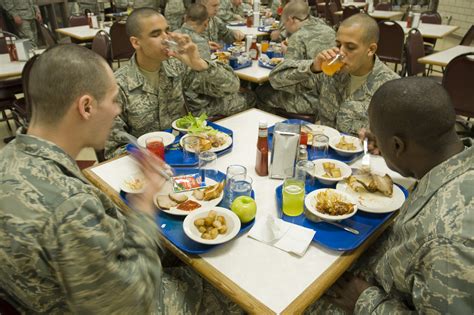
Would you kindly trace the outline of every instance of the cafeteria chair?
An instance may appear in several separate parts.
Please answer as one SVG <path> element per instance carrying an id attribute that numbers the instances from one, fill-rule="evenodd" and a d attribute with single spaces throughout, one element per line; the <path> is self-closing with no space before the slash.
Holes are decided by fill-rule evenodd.
<path id="1" fill-rule="evenodd" d="M 334 1 L 332 1 L 326 0 L 326 5 L 324 6 L 325 12 L 325 16 L 326 20 L 330 26 L 335 27 L 337 27 L 339 23 L 339 17 L 335 14 L 337 11 L 337 6 Z"/>
<path id="2" fill-rule="evenodd" d="M 471 25 L 470 29 L 468 30 L 462 39 L 460 43 L 460 45 L 467 46 L 471 46 L 474 40 L 474 25 Z"/>
<path id="3" fill-rule="evenodd" d="M 39 33 L 40 33 L 43 40 L 43 42 L 48 48 L 53 46 L 57 44 L 58 42 L 56 38 L 46 24 L 44 24 L 37 22 Z"/>
<path id="4" fill-rule="evenodd" d="M 351 16 L 355 15 L 360 13 L 361 11 L 360 9 L 352 5 L 346 7 L 344 7 L 343 10 L 342 20 L 344 20 L 350 17 Z"/>
<path id="5" fill-rule="evenodd" d="M 425 56 L 424 50 L 423 37 L 418 29 L 415 28 L 410 30 L 407 37 L 406 46 L 406 74 L 409 76 L 415 76 L 419 74 L 426 75 L 425 69 L 425 65 L 418 62 L 418 59 Z"/>
<path id="6" fill-rule="evenodd" d="M 420 21 L 425 24 L 438 24 L 438 25 L 442 23 L 442 19 L 441 15 L 437 12 L 429 11 L 425 12 L 422 12 L 420 16 Z M 435 38 L 424 38 L 425 46 L 425 55 L 428 55 L 433 53 L 436 51 L 434 50 L 436 43 L 437 39 Z"/>
<path id="7" fill-rule="evenodd" d="M 105 59 L 111 68 L 112 68 L 113 59 L 112 52 L 112 47 L 111 40 L 109 35 L 106 31 L 102 30 L 101 30 L 96 33 L 96 34 L 92 42 L 92 46 L 91 49 Z"/>
<path id="8" fill-rule="evenodd" d="M 125 27 L 125 23 L 119 21 L 114 23 L 113 23 L 110 29 L 110 35 L 112 47 L 112 52 L 113 60 L 118 62 L 118 67 L 120 67 L 120 60 L 128 60 L 132 56 L 135 51 L 129 40 Z"/>
<path id="9" fill-rule="evenodd" d="M 375 10 L 384 11 L 392 11 L 392 7 L 391 3 L 381 2 L 382 3 L 378 3 L 375 7 Z"/>
<path id="10" fill-rule="evenodd" d="M 464 116 L 468 118 L 467 120 L 458 118 L 458 123 L 464 127 L 465 132 L 457 132 L 472 137 L 474 136 L 474 130 L 472 122 L 468 120 L 474 116 L 474 91 L 472 88 L 472 83 L 474 80 L 474 53 L 469 53 L 463 54 L 451 60 L 446 67 L 443 77 L 442 85 L 448 92 L 451 98 L 456 114 Z"/>
<path id="11" fill-rule="evenodd" d="M 84 26 L 88 25 L 88 17 L 85 15 L 71 15 L 69 18 L 69 26 L 72 27 L 80 26 Z M 79 44 L 81 44 L 88 48 L 91 48 L 91 44 L 92 44 L 90 40 L 81 40 L 73 38 L 70 38 L 72 43 Z"/>
<path id="12" fill-rule="evenodd" d="M 322 5 L 327 1 L 323 0 L 316 0 L 315 3 L 314 7 L 310 5 L 312 12 L 316 12 L 315 16 L 326 20 L 326 5 Z M 312 1 L 314 0 L 309 0 Z"/>
<path id="13" fill-rule="evenodd" d="M 380 38 L 378 43 L 377 54 L 380 60 L 386 63 L 395 63 L 395 72 L 397 72 L 397 68 L 398 64 L 402 64 L 401 74 L 403 75 L 405 71 L 404 66 L 403 60 L 404 56 L 403 53 L 404 49 L 405 35 L 402 27 L 398 23 L 391 21 L 387 20 L 383 20 L 378 23 L 380 31 Z"/>
<path id="14" fill-rule="evenodd" d="M 338 11 L 342 11 L 343 9 L 341 2 L 341 0 L 334 0 L 335 3 Z"/>

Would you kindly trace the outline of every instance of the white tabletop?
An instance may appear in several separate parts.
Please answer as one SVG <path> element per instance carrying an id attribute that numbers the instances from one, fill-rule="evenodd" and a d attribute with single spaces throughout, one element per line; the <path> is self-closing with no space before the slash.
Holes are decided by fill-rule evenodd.
<path id="1" fill-rule="evenodd" d="M 440 39 L 448 35 L 457 30 L 460 27 L 458 26 L 439 24 L 432 24 L 424 23 L 420 22 L 418 29 L 421 33 L 423 37 L 430 38 L 435 38 Z M 395 21 L 400 25 L 401 25 L 405 33 L 407 35 L 410 29 L 406 27 L 407 21 Z"/>
<path id="2" fill-rule="evenodd" d="M 379 19 L 387 19 L 394 20 L 398 19 L 402 17 L 404 13 L 399 11 L 389 11 L 375 10 L 372 12 L 367 13 L 371 16 L 371 17 Z"/>
<path id="3" fill-rule="evenodd" d="M 298 297 L 310 285 L 330 268 L 342 253 L 325 249 L 312 242 L 304 257 L 297 257 L 273 247 L 264 244 L 243 235 L 209 252 L 199 256 L 242 289 L 276 313 L 280 313 Z M 219 158 L 217 162 L 217 168 L 224 173 L 228 165 L 239 164 L 247 167 L 248 173 L 253 179 L 253 186 L 255 193 L 257 205 L 257 221 L 267 215 L 277 216 L 275 196 L 275 189 L 283 181 L 257 176 L 254 169 L 255 163 L 258 122 L 265 119 L 271 125 L 284 119 L 256 109 L 252 109 L 219 121 L 218 123 L 234 132 L 234 144 L 232 152 Z M 128 175 L 135 173 L 133 161 L 128 157 L 123 157 L 92 169 L 93 172 L 118 192 L 120 184 Z M 413 183 L 413 179 L 405 179 L 395 173 L 388 171 L 395 181 L 407 187 Z M 373 158 L 373 167 L 378 170 L 388 170 L 382 158 Z"/>
<path id="4" fill-rule="evenodd" d="M 267 68 L 265 68 L 258 66 L 258 61 L 253 61 L 252 66 L 247 68 L 245 68 L 238 70 L 233 71 L 238 75 L 240 79 L 260 84 L 265 82 L 268 81 L 271 70 Z"/>
<path id="5" fill-rule="evenodd" d="M 268 33 L 259 31 L 257 27 L 238 26 L 233 26 L 227 25 L 227 29 L 228 28 L 232 30 L 236 30 L 240 31 L 246 35 L 261 36 L 268 35 Z"/>
<path id="6" fill-rule="evenodd" d="M 347 2 L 341 1 L 341 5 L 344 7 L 350 6 L 354 6 L 358 8 L 363 8 L 367 5 L 366 4 L 365 2 Z M 345 3 L 342 3 L 343 2 Z"/>
<path id="7" fill-rule="evenodd" d="M 61 28 L 56 29 L 56 32 L 60 33 L 79 40 L 90 40 L 94 38 L 96 34 L 101 29 L 96 29 L 90 28 L 86 25 L 82 26 L 80 26 Z M 110 27 L 104 27 L 103 31 L 104 30 L 109 33 L 110 31 Z"/>
<path id="8" fill-rule="evenodd" d="M 7 54 L 0 54 L 0 78 L 4 79 L 21 75 L 23 68 L 26 63 L 25 61 L 19 61 L 11 62 L 9 56 L 8 52 Z"/>
<path id="9" fill-rule="evenodd" d="M 463 46 L 459 45 L 453 47 L 418 59 L 418 62 L 424 64 L 429 64 L 441 66 L 446 66 L 451 60 L 460 55 L 465 53 L 474 52 L 474 46 Z"/>

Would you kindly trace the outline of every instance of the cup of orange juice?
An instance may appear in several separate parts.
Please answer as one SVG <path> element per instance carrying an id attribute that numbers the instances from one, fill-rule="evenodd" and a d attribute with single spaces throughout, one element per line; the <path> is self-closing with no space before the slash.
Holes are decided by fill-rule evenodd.
<path id="1" fill-rule="evenodd" d="M 267 40 L 263 40 L 261 43 L 261 49 L 262 53 L 266 53 L 269 47 L 269 42 Z"/>
<path id="2" fill-rule="evenodd" d="M 329 76 L 332 76 L 341 69 L 344 64 L 342 61 L 343 57 L 342 55 L 338 54 L 331 60 L 326 60 L 322 62 L 321 68 L 324 73 Z"/>

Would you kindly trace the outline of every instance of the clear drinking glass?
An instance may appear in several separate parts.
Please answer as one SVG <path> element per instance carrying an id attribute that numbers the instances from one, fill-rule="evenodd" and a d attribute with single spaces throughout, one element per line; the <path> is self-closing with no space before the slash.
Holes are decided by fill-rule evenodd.
<path id="1" fill-rule="evenodd" d="M 313 162 L 305 160 L 301 160 L 303 161 L 298 161 L 295 167 L 295 178 L 299 180 L 301 180 L 305 182 L 305 184 L 309 185 L 313 184 L 312 182 L 313 178 L 311 175 L 313 172 L 315 166 Z"/>
<path id="2" fill-rule="evenodd" d="M 230 180 L 230 204 L 232 204 L 233 200 L 238 197 L 243 196 L 251 196 L 253 179 L 250 177 L 246 175 L 240 174 L 238 175 L 234 175 Z"/>
<path id="3" fill-rule="evenodd" d="M 246 176 L 247 174 L 247 168 L 241 165 L 231 165 L 227 167 L 225 184 L 224 193 L 223 199 L 220 205 L 226 208 L 230 208 L 231 200 L 230 188 L 231 178 L 236 175 L 241 175 Z"/>
<path id="4" fill-rule="evenodd" d="M 216 178 L 217 171 L 216 167 L 217 161 L 217 157 L 216 153 L 208 151 L 204 151 L 199 154 L 199 167 L 201 175 L 203 182 L 205 182 L 205 176 L 209 176 L 214 179 Z"/>
<path id="5" fill-rule="evenodd" d="M 182 139 L 183 145 L 182 143 L 183 149 L 183 157 L 184 161 L 194 161 L 198 160 L 198 156 L 200 151 L 200 141 L 199 137 L 195 136 L 187 136 Z"/>
<path id="6" fill-rule="evenodd" d="M 329 157 L 328 156 L 329 137 L 323 134 L 318 133 L 314 133 L 313 135 L 311 149 L 311 154 L 310 156 L 311 160 L 325 158 Z"/>
<path id="7" fill-rule="evenodd" d="M 305 184 L 302 180 L 295 178 L 286 178 L 283 185 L 282 196 L 282 210 L 285 215 L 290 216 L 298 216 L 302 214 L 304 210 Z"/>

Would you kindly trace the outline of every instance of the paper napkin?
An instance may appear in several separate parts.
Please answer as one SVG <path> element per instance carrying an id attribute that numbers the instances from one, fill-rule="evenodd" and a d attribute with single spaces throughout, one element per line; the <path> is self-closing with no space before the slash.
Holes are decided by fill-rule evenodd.
<path id="1" fill-rule="evenodd" d="M 269 215 L 256 221 L 249 233 L 248 236 L 262 242 L 280 249 L 287 252 L 293 253 L 300 256 L 304 255 L 315 234 L 314 230 L 310 229 L 291 223 L 282 220 Z"/>

